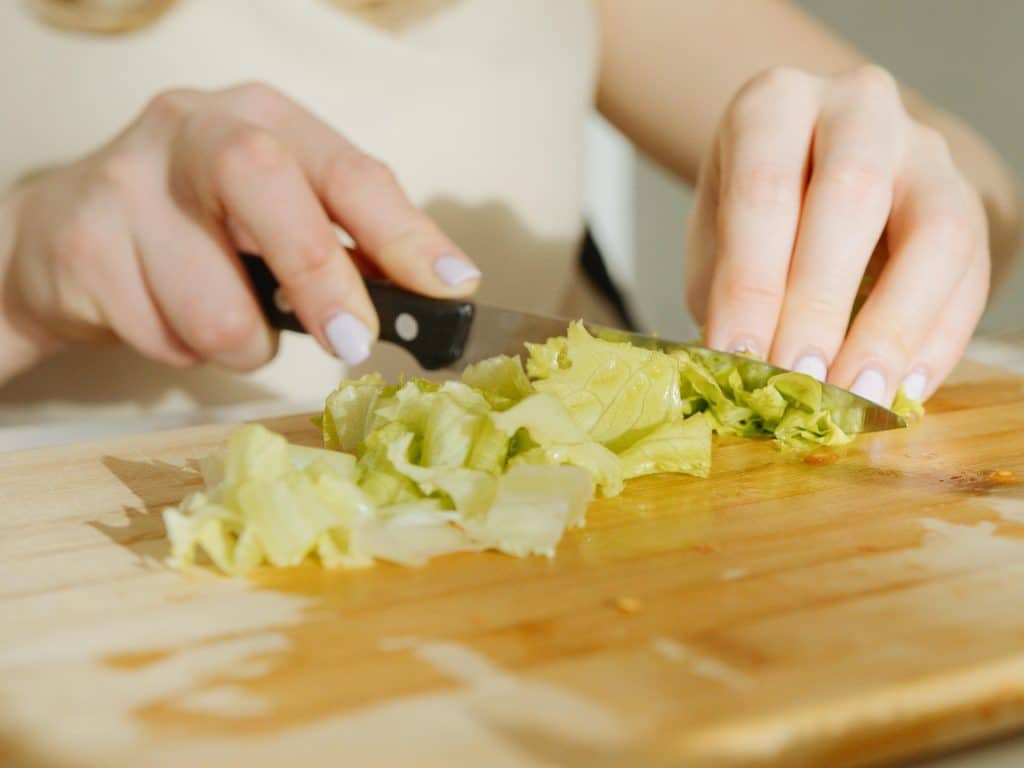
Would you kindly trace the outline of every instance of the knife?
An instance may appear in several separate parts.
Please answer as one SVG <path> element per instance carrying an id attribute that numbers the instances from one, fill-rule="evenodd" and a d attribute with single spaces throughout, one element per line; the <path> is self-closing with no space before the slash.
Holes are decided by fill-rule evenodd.
<path id="1" fill-rule="evenodd" d="M 570 321 L 464 300 L 432 298 L 409 292 L 383 280 L 366 279 L 366 286 L 380 321 L 380 340 L 395 344 L 405 349 L 427 370 L 449 369 L 458 372 L 474 362 L 497 355 L 522 356 L 525 342 L 542 342 L 551 337 L 564 335 Z M 584 326 L 595 337 L 614 342 L 628 342 L 636 346 L 668 353 L 680 350 L 699 358 L 714 369 L 735 364 L 745 381 L 763 381 L 770 376 L 788 371 L 759 360 L 709 349 L 693 343 L 679 343 L 584 322 Z M 848 434 L 907 427 L 905 420 L 893 411 L 835 386 L 823 384 L 823 406 Z M 242 253 L 242 263 L 249 276 L 258 301 L 270 324 L 274 329 L 307 332 L 281 297 L 279 283 L 265 262 L 257 256 Z"/>

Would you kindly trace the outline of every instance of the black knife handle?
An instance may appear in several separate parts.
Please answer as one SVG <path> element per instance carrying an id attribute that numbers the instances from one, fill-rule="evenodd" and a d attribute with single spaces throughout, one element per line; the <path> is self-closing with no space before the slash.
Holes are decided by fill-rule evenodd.
<path id="1" fill-rule="evenodd" d="M 383 280 L 365 279 L 366 287 L 380 320 L 380 339 L 399 345 L 412 354 L 424 369 L 433 370 L 449 366 L 462 357 L 472 322 L 475 308 L 472 302 L 450 299 L 437 299 L 409 292 Z M 263 258 L 249 254 L 240 254 L 243 266 L 251 281 L 256 297 L 271 327 L 280 330 L 308 332 L 279 297 L 279 283 Z"/>

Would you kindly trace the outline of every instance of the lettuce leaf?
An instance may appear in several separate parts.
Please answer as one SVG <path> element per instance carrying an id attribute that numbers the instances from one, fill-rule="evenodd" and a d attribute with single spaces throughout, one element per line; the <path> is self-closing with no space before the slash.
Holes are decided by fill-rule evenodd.
<path id="1" fill-rule="evenodd" d="M 559 348 L 556 366 L 551 364 L 552 349 L 547 345 L 530 347 L 528 369 L 535 378 L 534 385 L 537 391 L 557 397 L 577 424 L 594 440 L 615 451 L 627 446 L 652 428 L 681 415 L 682 407 L 679 385 L 679 365 L 672 357 L 657 351 L 638 348 L 624 342 L 612 342 L 596 339 L 588 333 L 580 322 L 570 324 L 564 344 Z"/>
<path id="2" fill-rule="evenodd" d="M 556 443 L 538 445 L 515 456 L 510 462 L 511 466 L 524 464 L 568 465 L 583 469 L 588 472 L 601 496 L 608 497 L 616 496 L 622 491 L 624 478 L 623 465 L 618 456 L 600 444 L 592 441 L 572 444 Z"/>
<path id="3" fill-rule="evenodd" d="M 484 360 L 467 367 L 462 374 L 462 383 L 479 391 L 496 410 L 503 410 L 533 393 L 533 387 L 524 369 L 520 358 L 502 355 Z"/>
<path id="4" fill-rule="evenodd" d="M 466 368 L 461 380 L 439 383 L 417 378 L 390 386 L 377 373 L 341 383 L 327 398 L 317 424 L 325 448 L 290 445 L 283 437 L 254 424 L 233 433 L 224 450 L 199 462 L 205 489 L 163 513 L 171 545 L 169 563 L 178 568 L 191 567 L 201 552 L 221 571 L 239 576 L 262 564 L 285 568 L 315 557 L 324 567 L 363 568 L 380 559 L 414 567 L 445 553 L 493 549 L 517 556 L 552 555 L 566 528 L 583 524 L 587 503 L 594 495 L 617 496 L 627 479 L 665 471 L 707 477 L 711 468 L 712 432 L 748 437 L 772 437 L 782 450 L 799 451 L 848 443 L 864 417 L 857 408 L 842 408 L 816 380 L 798 373 L 776 374 L 764 363 L 697 350 L 668 353 L 592 336 L 581 323 L 572 323 L 565 336 L 528 346 L 526 368 L 517 357 L 496 357 Z M 894 407 L 911 416 L 923 410 L 900 392 Z"/>
<path id="5" fill-rule="evenodd" d="M 477 551 L 484 548 L 483 544 L 470 538 L 466 531 L 453 524 L 452 516 L 444 511 L 437 500 L 422 500 L 383 508 L 377 517 L 365 521 L 352 530 L 350 550 L 369 560 L 378 559 L 408 566 L 419 566 L 439 555 L 465 551 Z"/>
<path id="6" fill-rule="evenodd" d="M 348 452 L 355 452 L 368 433 L 376 405 L 379 399 L 393 393 L 395 388 L 385 386 L 380 374 L 372 373 L 352 382 L 345 382 L 327 398 L 322 423 L 326 447 L 333 448 Z"/>
<path id="7" fill-rule="evenodd" d="M 697 414 L 684 420 L 675 420 L 662 424 L 619 454 L 623 477 L 628 479 L 654 473 L 683 473 L 706 478 L 710 472 L 712 423 L 702 414 Z"/>
<path id="8" fill-rule="evenodd" d="M 521 430 L 525 430 L 533 444 L 564 443 L 579 443 L 590 442 L 588 435 L 574 419 L 560 399 L 548 393 L 540 393 L 529 396 L 506 411 L 491 414 L 491 419 L 494 425 L 505 434 L 514 435 Z"/>
<path id="9" fill-rule="evenodd" d="M 413 481 L 424 496 L 440 494 L 449 500 L 453 508 L 463 515 L 470 517 L 482 516 L 493 502 L 497 489 L 497 477 L 487 472 L 450 465 L 425 466 L 415 463 L 415 452 L 412 448 L 415 435 L 407 433 L 390 443 L 387 450 L 387 456 L 391 464 L 398 473 Z"/>
<path id="10" fill-rule="evenodd" d="M 593 482 L 587 472 L 576 467 L 556 466 L 517 465 L 511 467 L 501 479 L 496 499 L 483 519 L 469 522 L 467 529 L 473 539 L 488 547 L 516 556 L 537 555 L 553 556 L 555 548 L 566 528 L 582 525 L 588 501 L 592 498 L 594 489 Z"/>
<path id="11" fill-rule="evenodd" d="M 166 510 L 163 517 L 172 543 L 171 562 L 179 568 L 193 564 L 197 547 L 203 550 L 217 567 L 228 573 L 243 574 L 262 561 L 278 566 L 297 565 L 316 547 L 321 534 L 348 527 L 372 515 L 372 503 L 355 483 L 355 458 L 327 450 L 291 445 L 282 437 L 258 425 L 249 425 L 232 434 L 225 452 L 202 466 L 203 474 L 212 485 L 207 493 L 193 494 L 180 507 Z"/>
<path id="12" fill-rule="evenodd" d="M 753 409 L 742 403 L 738 403 L 728 396 L 715 376 L 705 367 L 691 358 L 676 356 L 680 366 L 681 386 L 681 398 L 695 404 L 694 411 L 707 413 L 714 428 L 718 433 L 748 437 L 763 433 L 760 426 L 754 419 L 755 413 Z"/>

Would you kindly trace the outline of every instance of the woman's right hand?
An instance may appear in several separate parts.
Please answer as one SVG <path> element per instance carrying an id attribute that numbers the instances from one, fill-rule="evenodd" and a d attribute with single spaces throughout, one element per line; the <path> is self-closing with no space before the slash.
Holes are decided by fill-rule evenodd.
<path id="1" fill-rule="evenodd" d="M 273 358 L 277 338 L 266 325 L 237 258 L 238 250 L 261 254 L 276 275 L 301 322 L 324 346 L 352 365 L 366 358 L 379 327 L 356 261 L 411 290 L 440 297 L 463 296 L 476 288 L 480 272 L 428 217 L 410 202 L 387 167 L 361 152 L 318 118 L 267 86 L 251 84 L 216 92 L 174 91 L 157 95 L 136 121 L 106 146 L 71 164 L 54 169 L 17 189 L 12 198 L 14 236 L 6 269 L 3 313 L 35 331 L 39 345 L 119 338 L 152 359 L 179 366 L 207 360 L 237 370 L 250 370 Z M 341 246 L 331 222 L 339 224 L 357 244 L 354 255 Z"/>

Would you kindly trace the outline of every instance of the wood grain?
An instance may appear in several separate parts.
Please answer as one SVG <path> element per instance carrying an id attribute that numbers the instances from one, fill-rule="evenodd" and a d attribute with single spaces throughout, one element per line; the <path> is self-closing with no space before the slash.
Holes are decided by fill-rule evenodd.
<path id="1" fill-rule="evenodd" d="M 630 483 L 621 497 L 592 504 L 587 528 L 566 537 L 554 561 L 479 554 L 445 557 L 420 570 L 385 566 L 358 572 L 331 572 L 308 566 L 231 581 L 202 570 L 184 577 L 161 564 L 167 548 L 159 511 L 199 485 L 191 462 L 220 443 L 232 427 L 210 426 L 97 443 L 4 455 L 0 465 L 0 764 L 29 766 L 318 765 L 661 766 L 858 765 L 902 758 L 1011 730 L 1024 724 L 1024 484 L 1024 379 L 989 367 L 967 364 L 933 402 L 928 419 L 911 430 L 864 437 L 832 463 L 809 465 L 756 441 L 720 441 L 709 481 L 659 475 Z M 294 439 L 314 443 L 317 435 L 303 416 L 269 423 Z"/>

